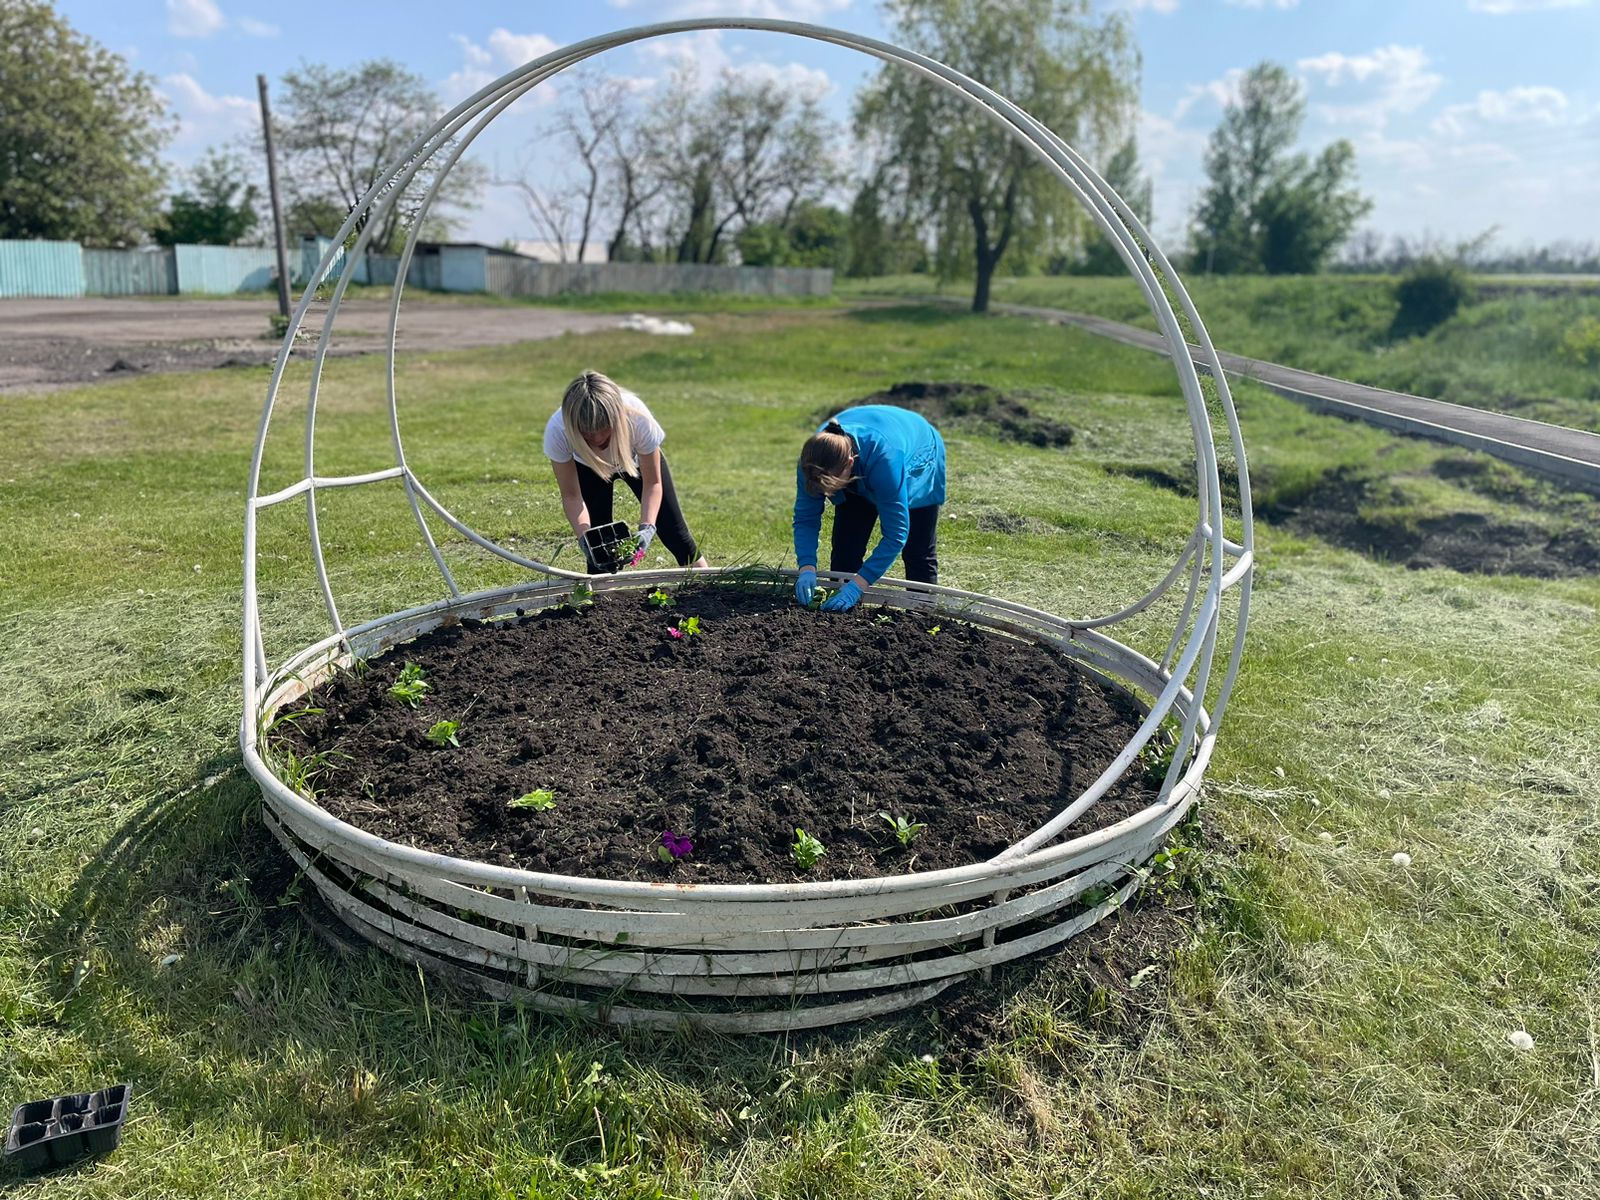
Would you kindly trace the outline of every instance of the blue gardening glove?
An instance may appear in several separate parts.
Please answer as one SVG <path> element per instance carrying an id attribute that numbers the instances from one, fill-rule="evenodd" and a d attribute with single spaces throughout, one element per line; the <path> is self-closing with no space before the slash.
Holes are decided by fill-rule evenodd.
<path id="1" fill-rule="evenodd" d="M 818 582 L 816 571 L 811 568 L 806 568 L 799 573 L 795 583 L 795 595 L 797 602 L 804 606 L 810 606 L 816 591 Z"/>
<path id="2" fill-rule="evenodd" d="M 629 566 L 636 566 L 643 560 L 656 535 L 656 526 L 652 524 L 642 524 L 637 531 L 637 549 L 630 561 Z"/>
<path id="3" fill-rule="evenodd" d="M 836 594 L 822 604 L 822 611 L 829 612 L 841 612 L 850 610 L 860 599 L 862 595 L 862 589 L 852 580 L 844 584 Z"/>

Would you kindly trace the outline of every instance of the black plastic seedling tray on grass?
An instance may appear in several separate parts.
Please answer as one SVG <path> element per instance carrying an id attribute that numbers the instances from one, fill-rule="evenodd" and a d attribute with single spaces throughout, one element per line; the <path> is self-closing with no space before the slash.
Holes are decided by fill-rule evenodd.
<path id="1" fill-rule="evenodd" d="M 129 1085 L 118 1085 L 95 1092 L 69 1095 L 22 1104 L 14 1110 L 4 1145 L 4 1155 L 24 1170 L 36 1170 L 46 1166 L 67 1164 L 91 1155 L 106 1154 L 118 1146 L 131 1094 Z"/>
<path id="2" fill-rule="evenodd" d="M 598 570 L 614 574 L 629 565 L 637 548 L 637 542 L 625 522 L 615 521 L 605 525 L 592 527 L 583 534 L 582 539 L 591 559 Z"/>

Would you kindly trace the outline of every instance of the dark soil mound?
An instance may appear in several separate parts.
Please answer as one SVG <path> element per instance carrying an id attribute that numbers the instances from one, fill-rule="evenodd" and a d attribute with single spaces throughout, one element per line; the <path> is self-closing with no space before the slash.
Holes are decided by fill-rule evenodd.
<path id="1" fill-rule="evenodd" d="M 330 750 L 314 786 L 329 813 L 390 840 L 483 861 L 562 873 L 648 880 L 751 882 L 871 876 L 960 865 L 988 858 L 1057 813 L 1110 763 L 1140 721 L 1132 702 L 1050 649 L 995 635 L 952 620 L 870 608 L 839 615 L 800 610 L 783 590 L 707 586 L 680 592 L 672 609 L 655 608 L 639 593 L 598 597 L 590 608 L 547 610 L 519 619 L 442 628 L 320 688 L 309 702 L 325 711 L 282 723 L 280 737 L 299 756 Z M 1128 816 L 1153 800 L 1154 787 L 1135 768 L 1082 822 L 1085 830 Z M 407 707 L 387 694 L 407 662 L 424 667 L 429 690 L 419 709 Z M 802 873 L 789 857 L 797 826 L 823 841 L 828 853 L 816 867 Z M 693 838 L 693 855 L 672 867 L 656 861 L 655 848 L 667 830 Z M 926 828 L 905 848 L 879 812 L 922 823 Z M 459 747 L 434 744 L 425 734 L 444 718 L 460 721 Z M 555 792 L 555 809 L 508 808 L 508 801 L 542 788 Z M 674 639 L 667 631 L 693 615 L 703 623 L 700 635 Z"/>
<path id="2" fill-rule="evenodd" d="M 1022 401 L 981 384 L 958 382 L 904 382 L 849 403 L 845 408 L 878 404 L 888 404 L 916 411 L 941 428 L 969 426 L 1002 439 L 1043 447 L 1072 445 L 1074 431 L 1071 426 L 1036 414 Z M 842 410 L 830 407 L 815 414 L 812 424 L 818 424 Z"/>
<path id="3" fill-rule="evenodd" d="M 1380 492 L 1388 484 L 1348 468 L 1338 468 L 1290 503 L 1264 506 L 1260 515 L 1297 533 L 1319 537 L 1333 544 L 1415 568 L 1446 567 L 1465 573 L 1518 574 L 1544 578 L 1561 578 L 1593 572 L 1600 566 L 1600 534 L 1578 526 L 1556 533 L 1531 521 L 1500 519 L 1479 512 L 1462 512 L 1407 521 L 1398 519 L 1372 519 L 1364 511 L 1385 511 Z"/>

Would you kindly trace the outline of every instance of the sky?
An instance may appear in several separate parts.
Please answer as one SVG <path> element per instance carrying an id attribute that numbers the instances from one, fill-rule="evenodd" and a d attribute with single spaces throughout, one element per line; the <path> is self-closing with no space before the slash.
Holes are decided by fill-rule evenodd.
<path id="1" fill-rule="evenodd" d="M 1312 153 L 1340 136 L 1355 145 L 1360 188 L 1375 201 L 1365 226 L 1382 234 L 1464 241 L 1493 228 L 1502 246 L 1600 239 L 1600 0 L 1095 0 L 1101 9 L 1128 12 L 1143 58 L 1138 144 L 1154 186 L 1154 231 L 1163 244 L 1178 245 L 1203 184 L 1203 148 L 1242 72 L 1266 58 L 1283 63 L 1303 83 L 1308 106 L 1301 148 Z M 377 56 L 391 58 L 431 81 L 442 99 L 452 104 L 517 65 L 564 45 L 609 31 L 681 17 L 754 16 L 804 21 L 891 40 L 876 0 L 461 0 L 453 5 L 395 0 L 383 4 L 294 0 L 57 0 L 67 21 L 154 78 L 181 125 L 166 155 L 179 168 L 208 148 L 259 130 L 255 76 L 263 72 L 274 87 L 284 72 L 311 62 L 344 68 Z M 601 56 L 600 67 L 646 88 L 666 77 L 679 59 L 690 56 L 708 79 L 725 69 L 772 78 L 821 95 L 826 112 L 845 125 L 854 93 L 880 66 L 865 55 L 796 37 L 744 31 L 705 31 L 660 38 Z M 473 148 L 489 168 L 512 173 L 529 155 L 562 98 L 559 77 L 514 105 Z M 536 234 L 514 191 L 491 188 L 461 236 L 493 244 Z"/>

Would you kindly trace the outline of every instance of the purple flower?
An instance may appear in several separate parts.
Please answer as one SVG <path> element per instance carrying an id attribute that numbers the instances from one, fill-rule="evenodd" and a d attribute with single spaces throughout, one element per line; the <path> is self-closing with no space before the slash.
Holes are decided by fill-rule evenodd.
<path id="1" fill-rule="evenodd" d="M 662 834 L 656 853 L 662 861 L 669 864 L 690 855 L 694 849 L 692 839 L 669 830 Z"/>

